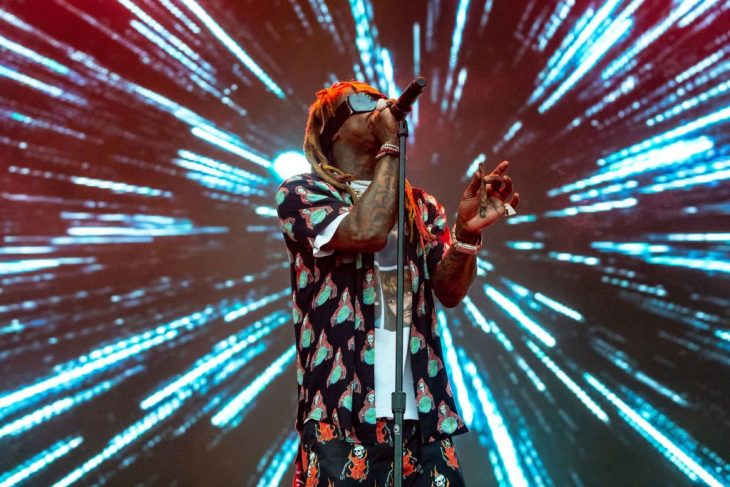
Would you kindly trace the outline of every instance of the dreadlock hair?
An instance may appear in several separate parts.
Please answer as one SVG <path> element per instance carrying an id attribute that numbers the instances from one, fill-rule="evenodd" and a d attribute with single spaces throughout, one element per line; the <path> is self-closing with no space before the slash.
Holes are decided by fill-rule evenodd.
<path id="1" fill-rule="evenodd" d="M 336 108 L 342 100 L 344 93 L 351 88 L 357 92 L 366 92 L 380 94 L 376 89 L 365 83 L 357 81 L 336 82 L 330 87 L 316 92 L 317 100 L 310 106 L 303 146 L 304 155 L 317 175 L 336 188 L 349 194 L 354 202 L 359 198 L 354 190 L 348 183 L 354 179 L 353 175 L 349 174 L 330 164 L 330 154 L 325 154 L 320 139 L 320 134 L 327 121 L 334 117 Z M 418 213 L 418 208 L 413 195 L 413 189 L 407 179 L 405 183 L 407 221 L 408 231 L 411 241 L 417 234 L 419 243 L 424 251 L 429 243 L 437 239 L 429 232 L 423 220 Z"/>

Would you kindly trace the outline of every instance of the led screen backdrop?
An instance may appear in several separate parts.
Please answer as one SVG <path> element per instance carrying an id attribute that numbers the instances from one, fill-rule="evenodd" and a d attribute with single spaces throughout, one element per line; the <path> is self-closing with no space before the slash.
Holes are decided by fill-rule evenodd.
<path id="1" fill-rule="evenodd" d="M 399 2 L 360 0 L 6 0 L 0 3 L 0 222 L 0 485 L 287 485 L 297 441 L 293 426 L 296 397 L 288 263 L 274 208 L 274 192 L 283 175 L 301 168 L 300 150 L 307 108 L 317 90 L 339 79 L 363 79 L 393 95 L 419 74 L 430 82 L 412 117 L 408 173 L 414 184 L 432 191 L 452 213 L 470 172 L 480 161 L 491 167 L 506 158 L 522 200 L 518 215 L 487 229 L 478 276 L 462 306 L 438 312 L 446 362 L 458 404 L 471 431 L 456 444 L 469 485 L 599 486 L 730 485 L 730 339 L 728 277 L 730 270 L 730 2 L 718 0 L 439 0 Z"/>

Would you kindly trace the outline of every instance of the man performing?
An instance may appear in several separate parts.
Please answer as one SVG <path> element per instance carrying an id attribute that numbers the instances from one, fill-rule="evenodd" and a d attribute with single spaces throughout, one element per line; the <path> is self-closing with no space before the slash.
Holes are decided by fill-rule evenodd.
<path id="1" fill-rule="evenodd" d="M 280 221 L 291 265 L 292 300 L 297 356 L 298 408 L 296 426 L 301 438 L 294 484 L 300 486 L 393 485 L 393 458 L 391 394 L 394 390 L 395 341 L 391 315 L 397 310 L 392 295 L 394 277 L 398 181 L 397 121 L 389 109 L 392 102 L 370 85 L 354 82 L 340 82 L 318 92 L 309 112 L 303 150 L 314 172 L 290 177 L 279 188 L 276 196 Z M 476 254 L 481 244 L 481 231 L 518 204 L 519 196 L 512 193 L 512 181 L 505 173 L 509 164 L 503 161 L 488 175 L 477 169 L 460 202 L 453 234 L 447 226 L 444 208 L 434 197 L 406 183 L 406 215 L 404 269 L 406 299 L 404 303 L 404 389 L 406 396 L 404 438 L 404 485 L 465 485 L 451 437 L 468 431 L 458 413 L 444 365 L 433 295 L 446 307 L 454 307 L 462 301 L 476 273 Z"/>

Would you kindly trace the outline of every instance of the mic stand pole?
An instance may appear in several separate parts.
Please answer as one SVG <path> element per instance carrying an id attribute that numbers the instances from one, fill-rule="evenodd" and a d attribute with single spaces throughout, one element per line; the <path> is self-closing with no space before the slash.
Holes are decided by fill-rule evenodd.
<path id="1" fill-rule="evenodd" d="M 400 120 L 398 129 L 399 143 L 399 172 L 397 246 L 397 296 L 396 319 L 396 351 L 395 390 L 392 394 L 392 409 L 394 417 L 394 468 L 394 487 L 401 487 L 402 483 L 403 461 L 403 425 L 406 399 L 406 395 L 403 391 L 403 352 L 404 326 L 403 319 L 404 283 L 405 203 L 405 190 L 406 146 L 408 134 L 408 126 L 405 118 Z"/>

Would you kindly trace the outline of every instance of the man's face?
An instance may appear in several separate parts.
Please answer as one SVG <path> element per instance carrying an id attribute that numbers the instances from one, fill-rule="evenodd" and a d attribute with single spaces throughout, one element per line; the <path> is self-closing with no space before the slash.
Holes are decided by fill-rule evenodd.
<path id="1" fill-rule="evenodd" d="M 337 141 L 339 141 L 361 148 L 375 152 L 379 149 L 380 145 L 369 124 L 370 118 L 374 115 L 374 111 L 370 112 L 351 114 L 333 137 L 333 144 Z M 346 103 L 347 96 L 356 92 L 353 88 L 348 88 L 340 99 L 339 103 Z M 374 88 L 370 87 L 370 90 L 360 90 L 360 92 L 372 93 L 378 96 L 382 96 L 379 91 Z"/>

